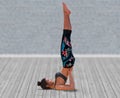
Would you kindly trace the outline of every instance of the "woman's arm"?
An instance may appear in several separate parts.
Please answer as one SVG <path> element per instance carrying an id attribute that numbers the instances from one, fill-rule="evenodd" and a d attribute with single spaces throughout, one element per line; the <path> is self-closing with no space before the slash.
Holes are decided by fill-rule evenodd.
<path id="1" fill-rule="evenodd" d="M 75 90 L 75 85 L 72 73 L 72 67 L 69 72 L 69 78 L 70 84 L 68 85 L 56 85 L 55 88 L 57 90 Z"/>

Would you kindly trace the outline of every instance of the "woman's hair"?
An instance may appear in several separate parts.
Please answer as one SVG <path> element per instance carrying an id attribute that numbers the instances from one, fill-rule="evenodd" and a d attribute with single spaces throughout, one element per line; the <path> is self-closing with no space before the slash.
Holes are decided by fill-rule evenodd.
<path id="1" fill-rule="evenodd" d="M 38 81 L 37 85 L 40 86 L 41 86 L 42 89 L 52 89 L 49 87 L 47 87 L 47 83 L 45 78 L 44 78 L 40 81 L 42 82 Z"/>

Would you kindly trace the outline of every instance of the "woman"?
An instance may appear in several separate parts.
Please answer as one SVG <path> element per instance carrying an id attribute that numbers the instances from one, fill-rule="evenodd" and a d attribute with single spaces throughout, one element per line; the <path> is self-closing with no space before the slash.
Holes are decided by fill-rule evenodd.
<path id="1" fill-rule="evenodd" d="M 70 40 L 72 29 L 72 25 L 71 27 L 70 19 L 69 17 L 71 13 L 69 9 L 68 8 L 65 3 L 63 3 L 63 7 L 64 19 L 64 27 L 62 40 L 61 45 L 61 58 L 63 63 L 63 67 L 61 71 L 61 72 L 56 73 L 55 76 L 55 81 L 49 80 L 48 80 L 44 78 L 40 81 L 38 81 L 37 85 L 44 89 L 49 89 L 64 90 L 73 90 L 75 89 L 74 80 L 72 75 L 72 71 L 75 60 L 75 59 L 72 53 L 71 38 Z M 69 77 L 70 84 L 68 85 L 66 85 L 67 77 Z"/>

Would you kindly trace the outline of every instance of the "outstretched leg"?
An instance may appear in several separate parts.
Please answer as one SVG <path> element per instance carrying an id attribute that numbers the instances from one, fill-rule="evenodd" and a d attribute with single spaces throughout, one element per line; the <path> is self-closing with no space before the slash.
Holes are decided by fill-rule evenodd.
<path id="1" fill-rule="evenodd" d="M 71 12 L 70 11 L 66 5 L 67 4 L 63 3 L 63 7 L 64 21 L 64 27 L 62 39 L 61 46 L 61 58 L 63 63 L 63 67 L 66 68 L 71 68 L 74 64 L 75 59 L 72 53 L 71 37 L 72 28 L 70 20 L 70 16 Z"/>
<path id="2" fill-rule="evenodd" d="M 63 9 L 64 21 L 64 29 L 71 30 L 72 30 L 71 22 L 70 21 L 70 17 L 69 17 L 71 13 L 71 12 L 68 8 L 64 2 L 63 4 Z"/>

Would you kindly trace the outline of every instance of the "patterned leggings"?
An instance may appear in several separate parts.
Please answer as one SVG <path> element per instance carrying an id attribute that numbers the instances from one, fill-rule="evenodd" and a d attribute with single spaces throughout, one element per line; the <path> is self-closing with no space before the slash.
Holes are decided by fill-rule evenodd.
<path id="1" fill-rule="evenodd" d="M 66 68 L 70 68 L 74 65 L 75 59 L 72 53 L 71 38 L 70 40 L 71 34 L 72 31 L 70 30 L 65 30 L 64 28 L 63 33 L 61 45 L 61 58 L 63 63 L 63 67 Z"/>

